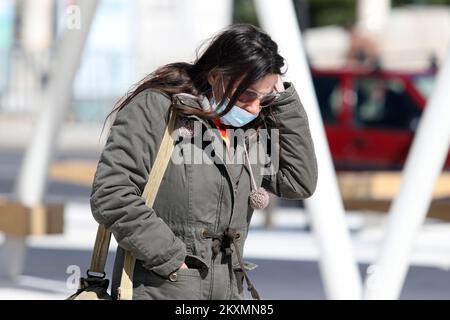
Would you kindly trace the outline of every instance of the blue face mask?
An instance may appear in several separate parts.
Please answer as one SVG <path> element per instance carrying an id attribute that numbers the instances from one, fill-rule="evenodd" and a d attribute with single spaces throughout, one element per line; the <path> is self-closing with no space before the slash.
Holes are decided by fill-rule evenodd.
<path id="1" fill-rule="evenodd" d="M 250 113 L 243 109 L 235 105 L 234 105 L 229 112 L 220 118 L 220 120 L 223 124 L 239 128 L 244 126 L 256 119 L 259 116 Z M 217 103 L 215 98 L 213 98 L 211 103 L 211 107 L 218 113 L 222 112 L 229 103 L 229 99 L 226 99 L 226 101 L 220 109 L 221 110 L 217 110 Z"/>
<path id="2" fill-rule="evenodd" d="M 252 114 L 236 105 L 234 105 L 229 112 L 220 118 L 221 123 L 231 126 L 239 128 L 244 126 L 248 124 L 257 118 L 258 114 L 256 115 Z M 217 110 L 218 104 L 217 106 L 217 101 L 214 94 L 214 89 L 213 91 L 213 97 L 211 103 L 212 109 L 218 113 L 222 112 L 226 107 L 230 101 L 227 97 L 225 102 L 219 110 Z M 223 88 L 223 89 L 225 93 L 225 88 Z M 222 84 L 223 87 L 223 81 Z"/>

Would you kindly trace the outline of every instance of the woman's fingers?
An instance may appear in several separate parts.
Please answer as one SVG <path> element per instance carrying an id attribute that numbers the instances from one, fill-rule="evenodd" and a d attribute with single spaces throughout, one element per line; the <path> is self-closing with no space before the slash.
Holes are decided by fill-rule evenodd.
<path id="1" fill-rule="evenodd" d="M 188 269 L 188 267 L 184 262 L 183 265 L 179 268 L 182 269 Z"/>
<path id="2" fill-rule="evenodd" d="M 280 93 L 280 92 L 284 92 L 285 91 L 284 82 L 280 74 L 278 77 L 278 81 L 276 85 L 276 91 Z"/>

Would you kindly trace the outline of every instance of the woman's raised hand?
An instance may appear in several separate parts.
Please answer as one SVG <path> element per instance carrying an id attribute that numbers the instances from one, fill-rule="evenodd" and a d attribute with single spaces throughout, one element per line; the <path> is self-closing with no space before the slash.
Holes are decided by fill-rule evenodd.
<path id="1" fill-rule="evenodd" d="M 278 81 L 275 86 L 276 91 L 279 93 L 280 93 L 285 91 L 284 82 L 280 74 L 278 77 Z"/>

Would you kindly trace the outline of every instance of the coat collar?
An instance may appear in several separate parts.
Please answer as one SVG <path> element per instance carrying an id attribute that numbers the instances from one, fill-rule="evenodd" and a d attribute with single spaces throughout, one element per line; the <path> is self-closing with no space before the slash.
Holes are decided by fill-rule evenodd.
<path id="1" fill-rule="evenodd" d="M 172 99 L 172 103 L 185 105 L 197 109 L 207 111 L 211 110 L 211 106 L 208 98 L 204 95 L 196 96 L 191 94 L 185 93 L 174 94 Z M 226 144 L 223 140 L 220 134 L 219 130 L 212 121 L 206 120 L 194 115 L 189 115 L 187 116 L 183 116 L 189 119 L 196 120 L 200 121 L 206 128 L 210 130 L 208 134 L 215 135 L 214 139 L 218 139 L 224 144 L 220 144 L 220 147 L 217 144 L 213 143 L 213 147 L 217 154 L 221 154 L 225 157 L 229 156 L 227 151 L 225 151 L 225 155 L 223 149 L 227 150 Z M 224 165 L 231 180 L 237 184 L 237 181 L 234 181 L 233 177 L 230 173 L 230 169 L 227 164 L 227 161 L 220 157 L 218 157 L 223 165 Z M 252 136 L 247 143 L 250 145 L 258 139 L 254 136 Z M 216 149 L 221 147 L 222 147 L 222 150 L 218 150 Z"/>
<path id="2" fill-rule="evenodd" d="M 191 94 L 185 93 L 181 93 L 173 95 L 172 99 L 172 103 L 179 104 L 181 104 L 194 108 L 207 111 L 211 109 L 211 107 L 209 101 L 207 97 L 203 95 L 197 96 Z"/>
<path id="3" fill-rule="evenodd" d="M 230 182 L 232 186 L 237 187 L 238 181 L 235 180 L 234 175 L 231 174 L 231 169 L 227 163 L 227 159 L 224 157 L 229 157 L 227 147 L 220 134 L 219 130 L 212 121 L 203 119 L 197 116 L 193 115 L 189 115 L 187 116 L 183 116 L 189 119 L 197 120 L 204 125 L 207 129 L 207 140 L 213 139 L 213 135 L 215 141 L 221 141 L 221 144 L 211 143 L 216 155 L 222 155 L 215 158 L 220 162 L 216 163 L 224 167 Z M 207 97 L 202 95 L 200 96 L 195 96 L 190 94 L 184 93 L 175 94 L 172 99 L 172 103 L 185 105 L 194 108 L 201 110 L 207 111 L 211 110 L 211 106 L 209 101 Z M 234 198 L 234 192 L 232 192 L 233 200 Z"/>

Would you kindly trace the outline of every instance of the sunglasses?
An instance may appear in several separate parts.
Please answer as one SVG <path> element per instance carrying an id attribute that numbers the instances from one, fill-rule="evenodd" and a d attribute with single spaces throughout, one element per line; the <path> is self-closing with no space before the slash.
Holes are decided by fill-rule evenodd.
<path id="1" fill-rule="evenodd" d="M 258 99 L 260 102 L 260 107 L 263 108 L 270 106 L 280 95 L 281 94 L 277 93 L 262 94 L 256 91 L 251 89 L 247 89 L 239 96 L 238 101 L 245 104 L 250 103 Z M 221 77 L 223 90 L 225 93 L 225 88 L 223 80 L 223 77 Z"/>
<path id="2" fill-rule="evenodd" d="M 277 93 L 262 94 L 258 92 L 251 89 L 248 89 L 245 91 L 239 96 L 238 101 L 242 103 L 250 103 L 258 99 L 260 102 L 260 106 L 264 108 L 270 106 L 280 95 L 281 94 Z"/>

